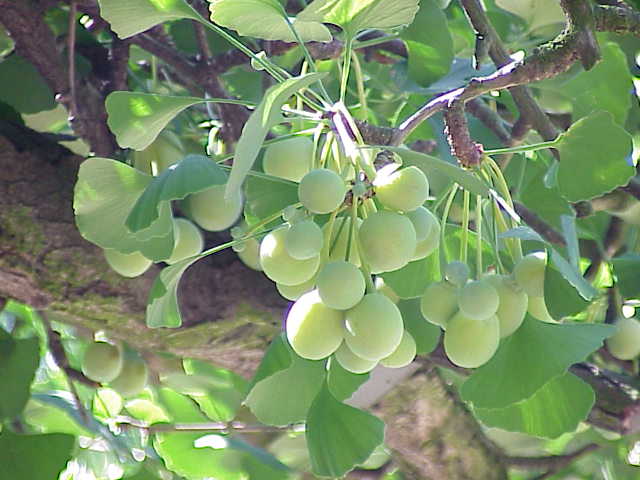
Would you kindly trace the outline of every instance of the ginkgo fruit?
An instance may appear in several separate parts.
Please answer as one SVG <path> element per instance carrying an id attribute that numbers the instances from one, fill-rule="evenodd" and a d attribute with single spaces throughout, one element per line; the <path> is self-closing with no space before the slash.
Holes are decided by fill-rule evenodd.
<path id="1" fill-rule="evenodd" d="M 546 305 L 545 297 L 540 297 L 528 296 L 528 300 L 527 309 L 528 313 L 538 320 L 552 323 L 556 321 L 550 314 Z"/>
<path id="2" fill-rule="evenodd" d="M 640 354 L 640 322 L 635 318 L 627 318 L 621 317 L 615 322 L 616 330 L 614 334 L 606 340 L 606 346 L 610 353 L 615 357 L 622 360 L 629 360 L 633 359 Z"/>
<path id="3" fill-rule="evenodd" d="M 323 303 L 317 291 L 317 289 L 303 295 L 294 303 L 287 316 L 286 323 L 286 334 L 289 342 L 294 351 L 301 357 L 312 360 L 317 360 L 327 357 L 337 350 L 344 338 L 344 316 L 343 312 L 330 308 Z"/>
<path id="4" fill-rule="evenodd" d="M 427 238 L 432 230 L 438 222 L 437 219 L 426 207 L 421 206 L 416 209 L 408 212 L 404 214 L 412 223 L 416 232 L 416 240 L 419 242 Z"/>
<path id="5" fill-rule="evenodd" d="M 298 197 L 303 206 L 313 213 L 322 214 L 329 213 L 337 209 L 343 202 L 346 192 L 346 185 L 342 178 L 335 172 L 331 170 L 322 168 L 312 170 L 302 178 L 298 186 Z"/>
<path id="6" fill-rule="evenodd" d="M 109 382 L 115 379 L 121 372 L 123 365 L 123 357 L 119 348 L 109 343 L 103 342 L 93 342 L 86 348 L 81 365 L 82 371 L 87 378 L 97 382 Z"/>
<path id="7" fill-rule="evenodd" d="M 351 218 L 347 217 L 338 217 L 334 222 L 331 234 L 331 239 L 328 238 L 329 222 L 325 223 L 323 227 L 323 234 L 325 245 L 328 243 L 329 249 L 329 260 L 344 260 L 349 246 L 349 241 Z M 360 255 L 353 240 L 350 242 L 349 262 L 359 267 L 361 264 Z M 362 223 L 362 219 L 357 218 L 356 222 L 356 228 L 359 228 Z"/>
<path id="8" fill-rule="evenodd" d="M 447 356 L 454 364 L 466 368 L 477 368 L 491 359 L 497 350 L 500 338 L 498 318 L 494 316 L 484 320 L 474 320 L 459 312 L 449 321 L 444 337 L 444 346 Z"/>
<path id="9" fill-rule="evenodd" d="M 429 322 L 446 329 L 449 321 L 458 310 L 458 296 L 456 287 L 446 282 L 437 282 L 429 285 L 426 289 L 421 298 L 420 305 L 420 309 L 423 316 Z"/>
<path id="10" fill-rule="evenodd" d="M 371 371 L 379 362 L 375 360 L 368 360 L 360 357 L 351 351 L 347 344 L 343 342 L 334 354 L 335 358 L 344 369 L 356 374 L 362 374 Z"/>
<path id="11" fill-rule="evenodd" d="M 365 280 L 363 275 L 359 268 L 348 262 L 341 260 L 328 263 L 321 269 L 317 279 L 317 286 L 320 297 L 327 306 L 340 310 L 345 310 L 353 307 L 363 298 L 365 291 Z"/>
<path id="12" fill-rule="evenodd" d="M 398 213 L 387 211 L 378 211 L 368 216 L 363 222 L 359 230 L 359 235 L 361 250 L 361 256 L 370 266 L 372 273 L 377 273 L 393 271 L 403 267 L 412 259 L 416 249 L 416 233 L 411 221 L 406 217 Z"/>
<path id="13" fill-rule="evenodd" d="M 386 283 L 382 277 L 376 277 L 374 284 L 377 292 L 382 294 L 386 296 L 396 305 L 400 300 L 400 298 L 394 290 Z"/>
<path id="14" fill-rule="evenodd" d="M 424 239 L 417 241 L 416 248 L 412 260 L 418 260 L 429 256 L 439 246 L 441 233 L 441 228 L 437 218 L 435 216 L 430 210 L 426 209 L 431 221 L 432 226 Z"/>
<path id="15" fill-rule="evenodd" d="M 378 361 L 390 355 L 399 345 L 404 330 L 402 316 L 397 306 L 385 296 L 379 293 L 371 293 L 364 296 L 362 300 L 353 308 L 347 311 L 345 315 L 345 342 L 353 353 L 367 360 Z"/>
<path id="16" fill-rule="evenodd" d="M 181 160 L 185 155 L 184 148 L 180 139 L 175 133 L 165 129 L 145 150 L 133 151 L 134 167 L 146 173 L 153 175 L 158 175 L 171 166 Z"/>
<path id="17" fill-rule="evenodd" d="M 225 199 L 225 193 L 226 185 L 215 185 L 205 190 L 188 196 L 186 201 L 187 205 L 187 209 L 192 219 L 202 228 L 209 231 L 220 231 L 225 230 L 232 226 L 237 220 L 241 213 L 243 208 L 243 198 L 240 190 L 235 191 L 229 199 Z"/>
<path id="18" fill-rule="evenodd" d="M 377 198 L 385 207 L 394 210 L 407 212 L 415 209 L 422 205 L 427 199 L 429 195 L 429 184 L 426 176 L 417 166 L 410 166 L 405 168 L 401 168 L 389 174 L 381 171 L 374 181 L 374 186 Z"/>
<path id="19" fill-rule="evenodd" d="M 464 286 L 467 282 L 469 278 L 470 274 L 469 268 L 466 263 L 459 261 L 453 261 L 448 263 L 445 267 L 444 272 L 445 279 L 450 283 L 456 286 L 460 287 Z"/>
<path id="20" fill-rule="evenodd" d="M 273 281 L 285 285 L 298 285 L 307 281 L 313 277 L 317 270 L 320 263 L 320 259 L 319 255 L 305 260 L 298 260 L 290 256 L 287 251 L 285 246 L 288 227 L 284 226 L 276 229 L 265 236 L 262 241 L 260 247 L 260 263 L 265 274 Z"/>
<path id="21" fill-rule="evenodd" d="M 143 274 L 151 265 L 152 261 L 143 256 L 140 252 L 126 253 L 122 253 L 112 249 L 105 249 L 104 252 L 105 258 L 110 267 L 116 272 L 125 277 L 132 278 Z"/>
<path id="22" fill-rule="evenodd" d="M 245 265 L 254 270 L 262 271 L 262 268 L 260 264 L 260 253 L 259 255 L 260 243 L 256 238 L 250 238 L 244 241 L 243 249 L 239 251 L 237 253 L 238 256 Z"/>
<path id="23" fill-rule="evenodd" d="M 195 224 L 188 220 L 183 218 L 176 218 L 174 221 L 174 233 L 175 237 L 174 245 L 174 249 L 170 257 L 165 262 L 169 264 L 173 264 L 184 259 L 201 253 L 204 246 L 204 239 L 201 232 Z"/>
<path id="24" fill-rule="evenodd" d="M 470 282 L 461 287 L 458 296 L 458 305 L 460 312 L 470 319 L 483 320 L 495 315 L 499 306 L 499 298 L 498 293 L 494 287 L 485 279 L 482 279 Z"/>
<path id="25" fill-rule="evenodd" d="M 500 337 L 504 338 L 514 333 L 521 325 L 527 312 L 528 302 L 528 296 L 521 287 L 513 281 L 511 277 L 503 275 L 489 275 L 484 278 L 497 290 L 500 299 L 498 309 L 496 313 L 500 323 Z"/>
<path id="26" fill-rule="evenodd" d="M 296 137 L 284 140 L 274 143 L 266 147 L 263 159 L 263 169 L 265 173 L 296 182 L 300 181 L 306 173 L 310 171 L 312 163 L 313 149 L 313 141 L 308 137 L 298 136 Z"/>
<path id="27" fill-rule="evenodd" d="M 392 368 L 401 368 L 410 364 L 414 359 L 416 355 L 416 342 L 409 332 L 405 330 L 400 343 L 393 353 L 387 357 L 383 358 L 380 362 L 381 365 Z"/>
<path id="28" fill-rule="evenodd" d="M 144 360 L 136 355 L 129 355 L 124 358 L 122 369 L 120 373 L 114 380 L 110 382 L 109 386 L 118 392 L 121 396 L 126 397 L 134 396 L 140 393 L 146 387 L 148 380 L 148 371 L 147 366 Z"/>
<path id="29" fill-rule="evenodd" d="M 525 293 L 531 297 L 542 297 L 544 294 L 544 280 L 546 260 L 546 253 L 541 251 L 528 254 L 518 261 L 514 267 L 513 273 L 516 280 L 520 286 L 524 289 Z"/>
<path id="30" fill-rule="evenodd" d="M 301 284 L 288 286 L 276 283 L 276 287 L 281 296 L 289 300 L 294 301 L 298 300 L 302 295 L 314 289 L 316 283 L 316 279 L 315 277 Z"/>
<path id="31" fill-rule="evenodd" d="M 290 228 L 287 234 L 285 242 L 285 246 L 289 255 L 294 258 L 300 260 L 305 260 L 317 256 L 320 252 L 324 242 L 324 238 L 322 230 L 313 220 L 307 220 L 295 223 Z"/>

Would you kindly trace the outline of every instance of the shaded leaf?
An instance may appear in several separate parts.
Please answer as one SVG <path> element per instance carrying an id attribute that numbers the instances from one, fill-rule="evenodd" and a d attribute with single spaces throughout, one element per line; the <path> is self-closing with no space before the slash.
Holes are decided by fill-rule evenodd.
<path id="1" fill-rule="evenodd" d="M 56 108 L 53 92 L 38 71 L 29 61 L 14 53 L 5 58 L 0 57 L 0 102 L 4 102 L 10 105 L 22 114 L 31 114 Z"/>
<path id="2" fill-rule="evenodd" d="M 569 263 L 557 250 L 551 248 L 550 262 L 558 271 L 577 291 L 585 300 L 590 300 L 598 294 L 598 291 L 585 279 L 577 268 Z"/>
<path id="3" fill-rule="evenodd" d="M 589 305 L 589 301 L 585 300 L 577 291 L 562 275 L 553 264 L 548 264 L 545 270 L 544 279 L 544 297 L 547 308 L 552 318 L 556 319 L 560 319 L 564 317 L 574 315 L 582 311 Z"/>
<path id="4" fill-rule="evenodd" d="M 640 255 L 631 253 L 627 253 L 618 257 L 612 259 L 613 270 L 617 280 L 616 284 L 624 298 L 637 298 L 640 294 Z"/>
<path id="5" fill-rule="evenodd" d="M 6 331 L 0 328 L 0 376 L 5 383 L 0 400 L 0 419 L 12 419 L 22 412 L 30 396 L 30 387 L 40 360 L 39 342 L 37 338 L 17 339 L 12 338 Z"/>
<path id="6" fill-rule="evenodd" d="M 558 147 L 561 157 L 558 173 L 558 184 L 561 194 L 570 201 L 588 200 L 608 192 L 619 186 L 626 185 L 635 173 L 635 168 L 627 162 L 627 157 L 632 150 L 631 136 L 621 127 L 617 125 L 609 112 L 600 111 L 583 118 L 574 123 L 567 132 L 563 133 Z"/>
<path id="7" fill-rule="evenodd" d="M 442 332 L 439 326 L 433 324 L 425 320 L 420 311 L 420 299 L 412 299 L 408 300 L 401 300 L 398 304 L 398 308 L 400 309 L 404 323 L 404 327 L 411 335 L 416 343 L 416 353 L 419 355 L 426 355 L 432 352 L 438 345 Z"/>
<path id="8" fill-rule="evenodd" d="M 267 349 L 263 357 L 261 362 L 256 371 L 253 378 L 250 383 L 249 388 L 253 388 L 256 383 L 276 373 L 289 367 L 292 362 L 293 350 L 289 345 L 283 333 L 274 338 Z"/>
<path id="9" fill-rule="evenodd" d="M 530 31 L 543 27 L 556 24 L 561 25 L 565 20 L 564 15 L 559 3 L 555 0 L 496 0 L 496 4 L 500 7 L 524 19 L 528 26 Z"/>
<path id="10" fill-rule="evenodd" d="M 252 216 L 258 219 L 264 219 L 288 206 L 298 202 L 297 184 L 293 182 L 279 180 L 275 180 L 265 177 L 250 176 L 245 183 L 245 210 Z"/>
<path id="11" fill-rule="evenodd" d="M 366 461 L 377 446 L 384 442 L 384 423 L 373 415 L 363 411 L 341 403 L 334 398 L 326 383 L 313 402 L 308 414 L 306 436 L 313 473 L 319 476 L 334 477 L 341 477 L 356 466 Z"/>
<path id="12" fill-rule="evenodd" d="M 339 362 L 332 357 L 330 361 L 327 373 L 327 385 L 332 394 L 337 400 L 342 401 L 347 399 L 364 383 L 370 378 L 369 373 L 361 374 L 356 374 L 346 370 L 341 366 Z"/>
<path id="13" fill-rule="evenodd" d="M 473 373 L 461 387 L 461 394 L 464 400 L 471 402 L 475 408 L 501 408 L 528 398 L 550 380 L 565 373 L 572 364 L 582 361 L 591 353 L 599 348 L 604 340 L 616 330 L 614 326 L 599 324 L 555 324 L 540 322 L 527 316 L 521 327 L 511 336 L 505 339 L 492 359 Z"/>
<path id="14" fill-rule="evenodd" d="M 56 433 L 37 435 L 16 435 L 5 428 L 0 434 L 0 465 L 2 465 L 2 476 L 15 480 L 56 479 L 61 471 L 66 467 L 67 461 L 71 458 L 76 441 L 75 436 L 66 434 Z"/>
<path id="15" fill-rule="evenodd" d="M 440 276 L 438 266 L 438 254 L 431 254 L 425 258 L 410 262 L 400 269 L 390 272 L 384 273 L 381 275 L 385 282 L 400 298 L 405 299 L 416 298 L 421 296 L 429 284 L 439 280 Z"/>

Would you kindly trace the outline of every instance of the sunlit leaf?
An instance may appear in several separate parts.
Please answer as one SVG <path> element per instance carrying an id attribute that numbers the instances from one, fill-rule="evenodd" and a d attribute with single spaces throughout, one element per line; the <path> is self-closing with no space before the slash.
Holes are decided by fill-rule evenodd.
<path id="1" fill-rule="evenodd" d="M 500 7 L 524 19 L 531 31 L 550 25 L 561 25 L 564 21 L 564 15 L 559 3 L 555 0 L 496 0 L 496 4 Z"/>
<path id="2" fill-rule="evenodd" d="M 361 374 L 355 374 L 343 368 L 339 362 L 332 358 L 330 361 L 327 373 L 327 385 L 332 394 L 337 400 L 342 401 L 347 399 L 364 383 L 368 380 L 370 376 L 369 373 Z"/>

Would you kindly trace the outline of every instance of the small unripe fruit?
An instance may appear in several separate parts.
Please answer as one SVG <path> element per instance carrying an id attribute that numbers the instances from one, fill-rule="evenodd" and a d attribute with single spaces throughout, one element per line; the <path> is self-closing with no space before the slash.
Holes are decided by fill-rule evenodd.
<path id="1" fill-rule="evenodd" d="M 280 295 L 289 300 L 294 301 L 298 300 L 302 295 L 313 290 L 315 288 L 316 280 L 317 279 L 313 278 L 312 279 L 299 285 L 295 285 L 289 286 L 276 283 L 276 287 Z"/>
<path id="2" fill-rule="evenodd" d="M 377 198 L 385 207 L 394 210 L 407 212 L 416 209 L 424 203 L 429 195 L 429 183 L 424 173 L 417 166 L 411 166 L 399 169 L 389 175 L 381 174 L 377 176 L 374 185 Z"/>
<path id="3" fill-rule="evenodd" d="M 172 264 L 184 259 L 201 253 L 204 246 L 204 239 L 198 227 L 190 221 L 183 218 L 178 218 L 174 220 L 175 247 L 170 257 L 165 263 Z"/>
<path id="4" fill-rule="evenodd" d="M 288 314 L 286 322 L 286 332 L 289 343 L 295 352 L 302 357 L 311 360 L 317 360 L 327 357 L 337 350 L 344 338 L 343 312 L 327 307 L 321 300 L 316 289 L 301 296 L 293 305 Z"/>
<path id="5" fill-rule="evenodd" d="M 139 151 L 134 151 L 133 155 L 135 168 L 149 174 L 158 175 L 168 168 L 172 165 L 182 160 L 185 155 L 184 148 L 178 136 L 172 132 L 165 130 L 146 149 Z"/>
<path id="6" fill-rule="evenodd" d="M 376 277 L 374 282 L 375 286 L 377 292 L 382 294 L 389 298 L 395 305 L 400 301 L 400 297 L 396 293 L 389 285 L 385 283 L 384 279 L 381 277 Z"/>
<path id="7" fill-rule="evenodd" d="M 622 360 L 629 360 L 633 359 L 640 354 L 640 322 L 634 318 L 626 318 L 622 317 L 617 320 L 615 324 L 616 328 L 616 332 L 606 340 L 606 346 L 610 353 L 615 357 Z"/>
<path id="8" fill-rule="evenodd" d="M 243 206 L 243 201 L 241 192 L 238 189 L 229 200 L 225 199 L 225 191 L 226 185 L 214 185 L 213 187 L 191 195 L 187 198 L 187 208 L 192 219 L 202 228 L 209 231 L 219 231 L 226 230 L 234 224 L 242 212 Z"/>
<path id="9" fill-rule="evenodd" d="M 321 270 L 317 279 L 317 286 L 320 297 L 325 304 L 333 309 L 344 310 L 354 307 L 363 298 L 365 291 L 365 280 L 363 275 L 359 268 L 352 264 L 345 261 L 337 261 L 326 264 Z"/>
<path id="10" fill-rule="evenodd" d="M 356 374 L 363 374 L 369 372 L 377 365 L 378 361 L 367 360 L 356 355 L 350 349 L 344 341 L 334 354 L 335 358 L 344 369 Z"/>
<path id="11" fill-rule="evenodd" d="M 393 271 L 403 267 L 412 259 L 416 249 L 416 237 L 415 230 L 410 220 L 404 216 L 390 211 L 379 211 L 370 215 L 363 222 L 359 230 L 359 235 L 361 250 L 361 255 L 371 268 L 372 273 L 377 273 Z"/>
<path id="12" fill-rule="evenodd" d="M 85 376 L 90 379 L 97 382 L 108 382 L 114 380 L 121 372 L 123 365 L 123 360 L 121 352 L 117 347 L 109 343 L 103 342 L 94 342 L 88 346 L 84 354 L 82 362 L 82 370 Z"/>
<path id="13" fill-rule="evenodd" d="M 275 282 L 285 285 L 299 285 L 311 279 L 317 271 L 320 261 L 319 255 L 315 257 L 305 260 L 298 260 L 291 257 L 286 251 L 285 244 L 288 227 L 281 227 L 274 230 L 264 237 L 260 246 L 260 262 L 264 272 L 269 278 Z"/>
<path id="14" fill-rule="evenodd" d="M 432 219 L 432 227 L 427 235 L 424 239 L 417 242 L 416 248 L 412 260 L 418 260 L 429 256 L 434 250 L 438 248 L 440 241 L 441 228 L 437 219 L 433 213 L 427 210 Z"/>
<path id="15" fill-rule="evenodd" d="M 525 293 L 531 297 L 542 297 L 544 294 L 544 279 L 546 259 L 546 252 L 535 252 L 525 256 L 515 265 L 513 273 L 518 284 L 524 289 Z"/>
<path id="16" fill-rule="evenodd" d="M 458 296 L 458 306 L 460 310 L 466 317 L 478 320 L 483 320 L 495 315 L 499 306 L 499 297 L 497 292 L 493 286 L 487 280 L 482 279 L 475 281 L 469 282 L 460 289 Z"/>
<path id="17" fill-rule="evenodd" d="M 125 358 L 120 374 L 114 380 L 110 382 L 110 387 L 117 391 L 121 396 L 126 397 L 134 396 L 140 393 L 146 387 L 148 380 L 148 372 L 146 364 L 140 357 L 134 356 Z"/>
<path id="18" fill-rule="evenodd" d="M 260 264 L 260 259 L 259 252 L 260 244 L 257 239 L 253 238 L 245 240 L 244 245 L 242 250 L 237 252 L 237 254 L 240 259 L 245 265 L 254 270 L 262 271 L 262 268 Z"/>
<path id="19" fill-rule="evenodd" d="M 298 183 L 311 168 L 313 151 L 313 141 L 308 137 L 299 136 L 281 141 L 270 145 L 266 148 L 263 158 L 263 168 L 264 172 L 270 175 L 290 180 Z"/>
<path id="20" fill-rule="evenodd" d="M 381 360 L 380 363 L 384 366 L 392 368 L 401 368 L 410 364 L 414 359 L 416 355 L 416 344 L 414 338 L 405 329 L 400 343 L 391 355 Z"/>
<path id="21" fill-rule="evenodd" d="M 110 267 L 119 274 L 125 277 L 132 278 L 143 274 L 151 265 L 152 261 L 148 259 L 138 252 L 134 252 L 129 254 L 119 252 L 112 249 L 105 249 L 104 252 L 105 257 Z"/>
<path id="22" fill-rule="evenodd" d="M 555 321 L 548 311 L 544 297 L 537 297 L 529 296 L 528 301 L 527 310 L 530 315 L 539 320 L 544 322 L 555 323 Z"/>
<path id="23" fill-rule="evenodd" d="M 487 275 L 486 280 L 497 290 L 500 300 L 499 306 L 496 314 L 500 323 L 500 337 L 504 338 L 514 333 L 521 325 L 526 315 L 528 304 L 528 296 L 510 277 L 502 275 Z"/>
<path id="24" fill-rule="evenodd" d="M 334 223 L 331 235 L 331 239 L 328 238 L 328 230 L 329 222 L 323 226 L 323 232 L 324 242 L 328 243 L 330 249 L 329 260 L 344 260 L 345 258 L 349 241 L 350 226 L 351 222 L 350 217 L 337 217 Z M 353 241 L 352 240 L 349 255 L 349 262 L 359 267 L 361 264 L 360 255 Z M 356 228 L 359 228 L 362 223 L 361 219 L 357 217 Z"/>
<path id="25" fill-rule="evenodd" d="M 427 238 L 432 229 L 435 228 L 435 224 L 438 224 L 437 218 L 426 208 L 421 206 L 416 209 L 408 212 L 404 214 L 412 223 L 416 232 L 416 240 L 419 242 Z"/>
<path id="26" fill-rule="evenodd" d="M 360 357 L 373 361 L 377 361 L 390 355 L 400 343 L 404 329 L 401 313 L 395 304 L 384 295 L 377 293 L 365 295 L 359 304 L 345 313 L 345 325 L 346 329 L 345 340 L 351 351 Z"/>
<path id="27" fill-rule="evenodd" d="M 445 282 L 431 283 L 426 289 L 421 299 L 420 307 L 423 317 L 429 322 L 446 329 L 449 321 L 458 310 L 458 298 L 457 289 L 452 285 Z"/>
<path id="28" fill-rule="evenodd" d="M 285 246 L 289 255 L 298 260 L 305 260 L 317 256 L 320 252 L 324 243 L 322 230 L 313 220 L 306 220 L 301 222 L 295 223 L 291 226 L 287 234 L 285 242 Z"/>
<path id="29" fill-rule="evenodd" d="M 322 214 L 329 213 L 337 209 L 343 202 L 346 192 L 346 187 L 342 178 L 332 170 L 322 168 L 313 170 L 308 173 L 303 177 L 298 186 L 298 198 L 305 208 L 314 213 Z"/>
<path id="30" fill-rule="evenodd" d="M 450 321 L 444 335 L 444 346 L 447 356 L 454 364 L 466 368 L 477 368 L 491 359 L 497 350 L 499 343 L 499 320 L 495 316 L 485 320 L 476 320 L 468 318 L 459 311 Z"/>
<path id="31" fill-rule="evenodd" d="M 448 282 L 456 286 L 462 287 L 466 284 L 469 278 L 470 273 L 469 268 L 466 264 L 460 261 L 452 261 L 446 265 L 445 270 L 445 277 Z"/>

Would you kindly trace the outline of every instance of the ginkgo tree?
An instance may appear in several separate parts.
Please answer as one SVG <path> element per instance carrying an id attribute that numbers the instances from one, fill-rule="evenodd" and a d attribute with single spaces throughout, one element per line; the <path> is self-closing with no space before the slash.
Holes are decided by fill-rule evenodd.
<path id="1" fill-rule="evenodd" d="M 640 458 L 638 441 L 640 321 L 634 316 L 640 294 L 638 143 L 640 14 L 633 2 L 472 0 L 26 0 L 0 0 L 0 141 L 4 174 L 0 174 L 0 300 L 0 368 L 7 386 L 0 402 L 0 463 L 13 479 L 123 479 L 468 478 L 636 478 Z"/>

